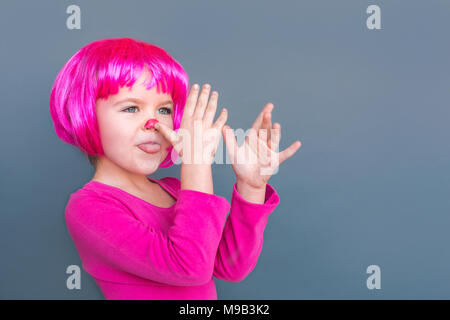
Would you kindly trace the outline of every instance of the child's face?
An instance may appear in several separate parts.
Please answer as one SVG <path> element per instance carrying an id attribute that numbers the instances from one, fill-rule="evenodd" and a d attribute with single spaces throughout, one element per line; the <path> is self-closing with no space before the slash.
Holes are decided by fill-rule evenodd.
<path id="1" fill-rule="evenodd" d="M 105 156 L 110 161 L 128 171 L 140 174 L 147 175 L 156 171 L 159 165 L 165 158 L 171 145 L 160 133 L 153 128 L 149 129 L 144 128 L 147 121 L 153 118 L 173 129 L 173 102 L 170 95 L 156 92 L 156 84 L 151 90 L 147 90 L 143 84 L 147 75 L 145 70 L 131 88 L 122 86 L 117 94 L 108 96 L 108 99 L 97 99 L 96 108 L 101 140 Z M 161 146 L 160 150 L 155 153 L 148 153 L 140 149 L 137 145 L 150 140 L 158 142 Z M 143 101 L 123 101 L 130 97 Z"/>

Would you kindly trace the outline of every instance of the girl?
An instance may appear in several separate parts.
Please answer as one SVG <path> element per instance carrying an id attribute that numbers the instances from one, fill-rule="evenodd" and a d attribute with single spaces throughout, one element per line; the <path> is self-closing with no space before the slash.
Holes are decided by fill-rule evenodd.
<path id="1" fill-rule="evenodd" d="M 193 85 L 188 94 L 188 77 L 182 66 L 165 51 L 157 46 L 129 38 L 116 38 L 92 42 L 81 49 L 67 62 L 57 76 L 51 92 L 50 109 L 56 133 L 62 140 L 77 147 L 87 155 L 95 170 L 93 178 L 77 191 L 70 195 L 65 212 L 66 225 L 82 261 L 82 268 L 93 277 L 106 299 L 218 299 L 213 277 L 232 282 L 242 281 L 255 267 L 263 245 L 263 234 L 268 218 L 280 201 L 278 194 L 267 182 L 276 167 L 296 152 L 300 146 L 299 140 L 280 153 L 276 153 L 280 138 L 280 124 L 271 125 L 272 104 L 268 104 L 254 122 L 251 133 L 242 146 L 238 148 L 232 129 L 225 125 L 227 114 L 224 108 L 214 123 L 218 97 L 217 91 L 210 94 L 210 86 L 206 84 L 201 91 L 198 85 Z M 223 197 L 214 194 L 211 166 L 222 133 L 236 175 L 231 204 Z M 171 166 L 179 155 L 181 159 L 181 179 L 166 177 L 159 180 L 147 177 L 158 169 Z M 261 129 L 272 129 L 272 135 L 256 133 Z M 275 155 L 278 160 L 275 165 L 266 159 Z M 253 156 L 254 161 L 245 160 L 247 154 Z"/>

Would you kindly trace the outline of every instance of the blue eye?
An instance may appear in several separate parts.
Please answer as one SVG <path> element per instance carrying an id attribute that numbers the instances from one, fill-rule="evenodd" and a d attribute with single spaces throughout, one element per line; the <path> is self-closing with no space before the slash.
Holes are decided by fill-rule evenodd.
<path id="1" fill-rule="evenodd" d="M 158 111 L 161 110 L 166 110 L 161 113 L 163 114 L 169 114 L 169 116 L 172 112 L 171 108 L 163 107 L 158 110 Z M 136 106 L 132 106 L 128 107 L 122 110 L 123 112 L 130 113 L 135 113 L 138 111 L 134 112 L 129 112 L 126 110 L 134 109 L 138 109 L 138 107 Z"/>
<path id="2" fill-rule="evenodd" d="M 125 111 L 133 108 L 137 108 L 137 106 L 131 106 L 121 111 L 123 111 L 127 112 Z M 135 112 L 130 112 L 133 113 Z"/>
<path id="3" fill-rule="evenodd" d="M 164 107 L 159 109 L 160 110 L 164 109 L 167 110 L 167 113 L 164 114 L 171 114 L 172 112 L 173 111 L 169 108 Z"/>

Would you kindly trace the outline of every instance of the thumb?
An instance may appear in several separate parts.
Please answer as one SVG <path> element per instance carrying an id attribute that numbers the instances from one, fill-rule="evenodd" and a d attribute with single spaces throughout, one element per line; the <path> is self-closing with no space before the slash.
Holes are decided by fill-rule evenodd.
<path id="1" fill-rule="evenodd" d="M 159 132 L 174 146 L 177 141 L 177 133 L 173 130 L 165 125 L 159 122 L 154 125 L 154 128 Z"/>

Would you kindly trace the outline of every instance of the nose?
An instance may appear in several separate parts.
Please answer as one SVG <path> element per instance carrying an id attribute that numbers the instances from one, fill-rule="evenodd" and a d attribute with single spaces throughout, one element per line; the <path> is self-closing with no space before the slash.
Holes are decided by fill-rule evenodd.
<path id="1" fill-rule="evenodd" d="M 152 118 L 154 119 L 149 119 L 146 123 L 144 127 L 146 129 L 150 129 L 154 128 L 154 126 L 158 121 L 159 120 Z"/>

